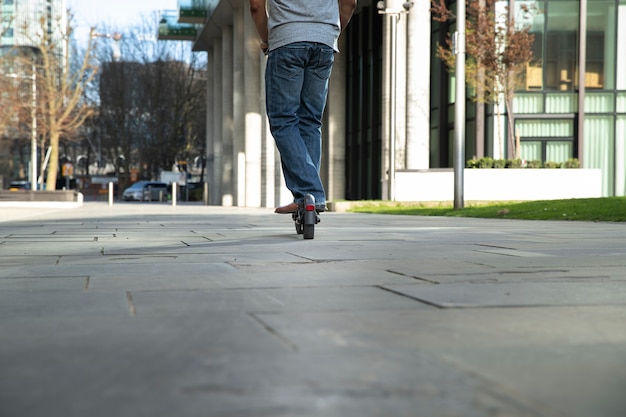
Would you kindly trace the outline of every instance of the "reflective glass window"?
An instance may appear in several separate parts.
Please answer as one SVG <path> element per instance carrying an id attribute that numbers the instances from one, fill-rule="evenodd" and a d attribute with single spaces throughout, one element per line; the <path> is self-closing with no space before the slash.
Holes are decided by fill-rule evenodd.
<path id="1" fill-rule="evenodd" d="M 576 80 L 579 16 L 579 1 L 548 1 L 545 8 L 546 32 L 544 65 L 546 89 L 569 91 L 576 89 Z"/>
<path id="2" fill-rule="evenodd" d="M 615 53 L 617 34 L 615 11 L 616 4 L 614 0 L 593 0 L 588 2 L 587 7 L 587 29 L 586 38 L 587 42 L 586 55 L 585 86 L 589 89 L 613 89 L 615 85 Z"/>

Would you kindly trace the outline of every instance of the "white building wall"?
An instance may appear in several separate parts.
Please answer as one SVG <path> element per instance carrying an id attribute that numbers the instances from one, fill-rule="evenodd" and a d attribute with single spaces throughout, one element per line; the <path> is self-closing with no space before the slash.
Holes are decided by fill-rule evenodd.
<path id="1" fill-rule="evenodd" d="M 407 41 L 406 45 L 407 63 L 407 87 L 406 102 L 407 110 L 405 114 L 406 120 L 406 144 L 405 169 L 429 169 L 430 105 L 430 53 L 431 19 L 428 2 L 415 2 L 407 17 Z"/>

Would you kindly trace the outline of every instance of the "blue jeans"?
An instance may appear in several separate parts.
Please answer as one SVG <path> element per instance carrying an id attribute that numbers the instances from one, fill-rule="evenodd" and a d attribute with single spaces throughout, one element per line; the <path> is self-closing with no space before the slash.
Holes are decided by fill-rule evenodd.
<path id="1" fill-rule="evenodd" d="M 317 206 L 325 205 L 326 197 L 319 173 L 321 161 L 322 147 L 321 126 L 328 90 L 328 83 L 334 60 L 334 52 L 332 48 L 322 44 L 306 42 L 297 42 L 269 51 L 265 78 L 266 88 L 266 105 L 270 128 L 281 157 L 281 162 L 286 185 L 293 195 L 295 202 L 301 203 L 306 194 L 313 194 Z"/>

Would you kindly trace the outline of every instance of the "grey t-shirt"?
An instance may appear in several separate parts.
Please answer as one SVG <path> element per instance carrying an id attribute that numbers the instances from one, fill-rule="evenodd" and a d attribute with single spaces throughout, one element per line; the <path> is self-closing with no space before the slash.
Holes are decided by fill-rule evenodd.
<path id="1" fill-rule="evenodd" d="M 269 17 L 268 21 L 269 37 L 269 46 L 270 50 L 295 42 L 315 42 L 325 44 L 337 51 L 337 40 L 340 34 L 340 22 L 338 0 L 268 0 L 268 6 Z"/>

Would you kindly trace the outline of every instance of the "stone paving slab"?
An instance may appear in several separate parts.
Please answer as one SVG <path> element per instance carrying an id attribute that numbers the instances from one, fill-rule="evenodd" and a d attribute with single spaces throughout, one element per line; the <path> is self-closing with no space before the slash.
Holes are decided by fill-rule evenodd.
<path id="1" fill-rule="evenodd" d="M 312 241 L 297 236 L 289 216 L 274 215 L 271 209 L 208 207 L 194 205 L 114 204 L 88 203 L 78 209 L 0 210 L 0 416 L 220 416 L 283 417 L 475 416 L 620 417 L 626 416 L 626 294 L 626 236 L 623 224 L 521 221 L 325 213 Z"/>
<path id="2" fill-rule="evenodd" d="M 442 308 L 489 307 L 533 306 L 592 305 L 610 305 L 621 304 L 626 305 L 626 281 L 606 282 L 599 286 L 597 281 L 593 282 L 586 282 L 536 282 L 531 285 L 525 282 L 505 283 L 459 283 L 440 285 L 387 285 L 383 287 L 400 294 Z"/>

